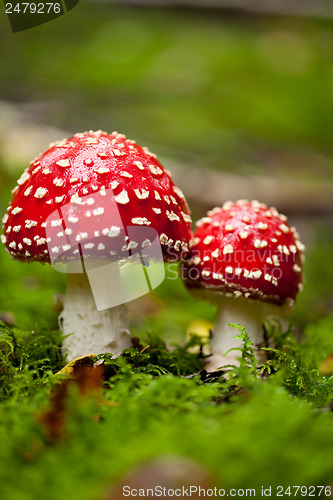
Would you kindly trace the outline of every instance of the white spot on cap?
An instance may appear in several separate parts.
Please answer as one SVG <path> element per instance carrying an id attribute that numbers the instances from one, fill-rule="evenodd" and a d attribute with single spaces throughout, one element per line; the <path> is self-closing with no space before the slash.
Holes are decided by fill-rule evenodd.
<path id="1" fill-rule="evenodd" d="M 214 239 L 214 237 L 212 236 L 206 236 L 204 240 L 203 239 L 203 243 L 206 245 L 209 245 Z"/>
<path id="2" fill-rule="evenodd" d="M 134 241 L 130 241 L 127 246 L 127 250 L 131 250 L 135 249 L 138 245 L 138 243 Z"/>
<path id="3" fill-rule="evenodd" d="M 128 178 L 132 178 L 133 176 L 133 175 L 126 171 L 123 172 L 122 173 L 121 171 L 120 176 Z"/>
<path id="4" fill-rule="evenodd" d="M 297 248 L 300 252 L 304 252 L 305 250 L 305 245 L 298 240 L 296 240 L 296 244 Z"/>
<path id="5" fill-rule="evenodd" d="M 211 254 L 211 257 L 216 258 L 220 257 L 219 256 L 219 249 L 215 249 Z"/>
<path id="6" fill-rule="evenodd" d="M 98 156 L 102 159 L 104 159 L 108 157 L 108 154 L 105 152 L 100 152 L 96 154 L 98 155 L 96 156 Z"/>
<path id="7" fill-rule="evenodd" d="M 19 185 L 23 185 L 28 179 L 29 181 L 30 175 L 29 173 L 25 171 L 18 180 L 17 183 Z"/>
<path id="8" fill-rule="evenodd" d="M 266 263 L 270 264 L 271 266 L 273 263 L 273 261 L 271 257 L 267 257 L 266 259 Z"/>
<path id="9" fill-rule="evenodd" d="M 62 246 L 63 251 L 67 251 L 71 249 L 71 245 L 70 244 L 66 244 Z"/>
<path id="10" fill-rule="evenodd" d="M 1 234 L 1 241 L 4 245 L 6 243 L 7 239 L 5 235 L 3 234 Z M 10 245 L 9 246 L 10 248 Z"/>
<path id="11" fill-rule="evenodd" d="M 99 174 L 103 174 L 111 172 L 109 171 L 111 170 L 107 167 L 100 167 L 97 169 L 93 171 L 97 172 Z"/>
<path id="12" fill-rule="evenodd" d="M 270 274 L 266 273 L 264 276 L 264 279 L 269 282 L 273 281 L 272 280 L 272 276 Z"/>
<path id="13" fill-rule="evenodd" d="M 145 199 L 149 197 L 149 191 L 144 189 L 134 189 L 134 191 L 138 199 Z"/>
<path id="14" fill-rule="evenodd" d="M 231 266 L 227 266 L 225 269 L 225 272 L 228 274 L 233 274 L 233 268 Z"/>
<path id="15" fill-rule="evenodd" d="M 120 232 L 120 228 L 117 226 L 111 226 L 111 228 L 106 228 L 102 230 L 103 235 L 107 236 L 111 238 L 119 236 Z"/>
<path id="16" fill-rule="evenodd" d="M 266 247 L 268 244 L 269 243 L 265 240 L 261 240 L 257 239 L 254 242 L 254 247 L 258 249 L 260 249 Z"/>
<path id="17" fill-rule="evenodd" d="M 203 270 L 202 272 L 202 276 L 208 278 L 210 275 L 211 274 L 209 270 Z"/>
<path id="18" fill-rule="evenodd" d="M 26 257 L 32 256 L 31 255 L 26 249 L 25 254 Z"/>
<path id="19" fill-rule="evenodd" d="M 65 231 L 64 231 L 66 235 L 71 235 L 73 231 L 71 230 L 73 229 L 67 228 L 66 227 Z"/>
<path id="20" fill-rule="evenodd" d="M 163 170 L 159 167 L 154 165 L 149 165 L 148 167 L 150 171 L 153 175 L 161 175 L 163 174 Z"/>
<path id="21" fill-rule="evenodd" d="M 3 222 L 1 223 L 6 224 L 6 222 L 7 222 L 9 217 L 7 213 L 3 216 L 2 221 Z"/>
<path id="22" fill-rule="evenodd" d="M 70 167 L 70 163 L 69 159 L 62 159 L 64 160 L 60 160 L 56 162 L 56 165 L 61 166 L 59 167 L 65 168 Z"/>
<path id="23" fill-rule="evenodd" d="M 112 181 L 110 185 L 111 189 L 113 190 L 117 188 L 119 184 L 119 182 L 117 181 Z"/>
<path id="24" fill-rule="evenodd" d="M 172 190 L 173 188 L 173 190 L 180 198 L 185 199 L 185 197 L 181 189 L 176 186 L 173 186 Z"/>
<path id="25" fill-rule="evenodd" d="M 280 230 L 284 233 L 287 234 L 290 232 L 290 228 L 286 225 L 284 224 L 280 224 L 282 225 L 279 225 Z"/>
<path id="26" fill-rule="evenodd" d="M 69 182 L 72 184 L 76 183 L 77 181 L 78 183 L 78 178 L 72 177 L 74 178 L 70 178 Z"/>
<path id="27" fill-rule="evenodd" d="M 48 194 L 48 190 L 45 188 L 39 187 L 36 191 L 34 195 L 35 198 L 40 199 L 44 197 Z"/>
<path id="28" fill-rule="evenodd" d="M 76 217 L 70 216 L 69 218 L 68 216 L 68 221 L 72 223 L 77 223 L 79 219 L 80 218 Z M 61 221 L 60 222 L 61 224 Z"/>
<path id="29" fill-rule="evenodd" d="M 258 229 L 263 230 L 267 230 L 268 228 L 268 224 L 266 223 L 264 223 L 260 221 L 258 224 Z"/>
<path id="30" fill-rule="evenodd" d="M 85 159 L 83 163 L 86 165 L 91 165 L 93 162 L 94 161 L 90 158 L 86 158 L 88 159 Z"/>
<path id="31" fill-rule="evenodd" d="M 143 165 L 141 161 L 134 161 L 133 164 L 138 168 L 141 170 L 144 170 L 145 167 Z"/>
<path id="32" fill-rule="evenodd" d="M 12 212 L 12 215 L 16 215 L 22 211 L 24 209 L 20 207 L 16 207 L 12 210 L 11 214 Z"/>
<path id="33" fill-rule="evenodd" d="M 104 250 L 105 249 L 105 245 L 103 243 L 99 243 L 98 248 L 98 250 Z"/>
<path id="34" fill-rule="evenodd" d="M 231 253 L 235 252 L 234 251 L 233 245 L 229 244 L 227 245 L 223 248 L 223 254 L 225 255 Z"/>
<path id="35" fill-rule="evenodd" d="M 51 223 L 51 227 L 57 227 L 61 225 L 62 225 L 62 220 L 60 219 L 56 220 L 52 220 Z"/>
<path id="36" fill-rule="evenodd" d="M 115 201 L 120 204 L 126 204 L 130 201 L 128 195 L 127 191 L 124 188 L 121 193 L 116 196 L 115 197 Z"/>
<path id="37" fill-rule="evenodd" d="M 65 182 L 66 181 L 60 178 L 56 178 L 53 180 L 53 184 L 58 187 L 62 187 L 64 184 Z"/>
<path id="38" fill-rule="evenodd" d="M 159 193 L 155 190 L 154 192 L 155 200 L 161 200 L 161 197 Z"/>
<path id="39" fill-rule="evenodd" d="M 245 231 L 240 231 L 239 233 L 239 237 L 242 239 L 247 239 L 249 235 L 249 233 Z"/>
<path id="40" fill-rule="evenodd" d="M 297 273 L 301 273 L 302 270 L 300 266 L 296 264 L 293 265 L 293 270 Z"/>
<path id="41" fill-rule="evenodd" d="M 192 247 L 198 245 L 200 242 L 201 241 L 200 238 L 196 237 L 190 240 L 190 247 Z"/>
<path id="42" fill-rule="evenodd" d="M 10 232 L 12 228 L 11 226 L 7 226 L 9 227 L 7 228 L 6 233 L 10 233 Z"/>
<path id="43" fill-rule="evenodd" d="M 29 196 L 33 188 L 33 186 L 31 186 L 24 191 L 24 196 Z"/>
<path id="44" fill-rule="evenodd" d="M 95 202 L 94 198 L 87 198 L 89 199 L 85 200 L 85 203 L 88 205 L 93 205 Z"/>
<path id="45" fill-rule="evenodd" d="M 120 157 L 118 156 L 122 156 L 126 154 L 122 152 L 118 149 L 113 149 L 113 153 L 114 155 Z"/>
<path id="46" fill-rule="evenodd" d="M 77 192 L 75 194 L 71 196 L 70 202 L 73 203 L 78 204 L 82 204 L 82 201 L 80 197 Z"/>
<path id="47" fill-rule="evenodd" d="M 169 196 L 165 195 L 163 196 L 164 200 L 168 203 L 166 204 L 169 204 L 171 203 Z"/>
<path id="48" fill-rule="evenodd" d="M 191 264 L 195 265 L 199 265 L 201 261 L 200 257 L 198 256 L 194 256 L 196 257 L 193 257 L 190 261 Z"/>
<path id="49" fill-rule="evenodd" d="M 226 224 L 225 229 L 225 231 L 230 232 L 234 230 L 234 226 L 230 224 Z"/>
<path id="50" fill-rule="evenodd" d="M 85 249 L 90 249 L 94 248 L 95 244 L 93 243 L 86 243 L 84 246 Z"/>
<path id="51" fill-rule="evenodd" d="M 166 234 L 164 233 L 163 232 L 160 236 L 160 243 L 163 244 L 167 244 L 168 240 L 169 240 Z"/>
<path id="52" fill-rule="evenodd" d="M 96 144 L 98 143 L 98 139 L 95 137 L 87 137 L 85 140 L 85 144 L 88 145 Z"/>
<path id="53" fill-rule="evenodd" d="M 51 173 L 51 170 L 48 168 L 44 168 L 42 171 L 43 174 L 47 175 Z"/>
<path id="54" fill-rule="evenodd" d="M 290 255 L 290 253 L 289 248 L 285 245 L 283 245 L 283 253 L 286 255 Z"/>
<path id="55" fill-rule="evenodd" d="M 192 221 L 191 217 L 190 215 L 185 213 L 182 211 L 181 210 L 181 214 L 182 216 L 184 221 L 188 223 L 191 223 Z"/>
<path id="56" fill-rule="evenodd" d="M 31 246 L 32 244 L 32 243 L 31 239 L 27 238 L 23 238 L 23 241 L 26 245 Z"/>
<path id="57" fill-rule="evenodd" d="M 32 172 L 32 174 L 36 174 L 41 168 L 41 166 L 37 166 Z"/>
<path id="58" fill-rule="evenodd" d="M 63 195 L 59 197 L 55 197 L 55 202 L 57 203 L 61 203 L 65 197 L 65 195 Z"/>
<path id="59" fill-rule="evenodd" d="M 142 248 L 147 248 L 145 247 L 151 246 L 152 243 L 151 242 L 148 238 L 146 239 L 142 242 Z"/>
<path id="60" fill-rule="evenodd" d="M 168 211 L 167 209 L 166 214 L 167 216 L 170 221 L 180 221 L 180 220 L 179 216 L 174 213 L 173 211 Z"/>
<path id="61" fill-rule="evenodd" d="M 148 227 L 151 223 L 147 218 L 143 217 L 134 217 L 136 218 L 132 218 L 131 221 L 133 224 L 142 225 L 148 225 Z"/>
<path id="62" fill-rule="evenodd" d="M 104 212 L 104 208 L 102 207 L 100 207 L 93 210 L 93 215 L 97 216 L 98 215 L 102 215 Z"/>
<path id="63" fill-rule="evenodd" d="M 246 215 L 245 214 L 242 218 L 242 221 L 245 223 L 249 223 L 250 221 L 250 217 Z"/>
<path id="64" fill-rule="evenodd" d="M 275 253 L 272 257 L 273 262 L 276 267 L 279 267 L 280 265 L 279 259 L 277 255 Z"/>
<path id="65" fill-rule="evenodd" d="M 210 223 L 210 218 L 208 217 L 204 217 L 200 219 L 196 222 L 196 226 L 198 227 L 206 223 Z"/>
<path id="66" fill-rule="evenodd" d="M 156 214 L 160 214 L 161 213 L 161 209 L 159 208 L 152 207 L 152 209 Z"/>
<path id="67" fill-rule="evenodd" d="M 36 242 L 37 246 L 38 246 L 42 245 L 46 243 L 46 238 L 40 238 L 36 240 Z"/>
<path id="68" fill-rule="evenodd" d="M 14 232 L 19 232 L 21 228 L 21 225 L 16 225 L 18 226 L 14 226 L 13 229 Z"/>
<path id="69" fill-rule="evenodd" d="M 64 235 L 65 234 L 61 231 L 62 232 L 57 233 L 57 237 L 63 237 Z"/>

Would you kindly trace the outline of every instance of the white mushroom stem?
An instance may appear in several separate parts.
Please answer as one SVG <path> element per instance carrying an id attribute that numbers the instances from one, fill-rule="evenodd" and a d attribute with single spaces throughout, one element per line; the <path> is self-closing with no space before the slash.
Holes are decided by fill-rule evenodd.
<path id="1" fill-rule="evenodd" d="M 111 353 L 115 356 L 119 355 L 122 350 L 131 346 L 131 340 L 128 321 L 127 307 L 123 304 L 104 310 L 98 311 L 88 278 L 87 273 L 81 273 L 75 274 L 71 273 L 67 275 L 67 289 L 66 294 L 63 299 L 63 310 L 59 317 L 60 326 L 64 334 L 68 335 L 63 342 L 62 352 L 71 360 L 84 355 L 90 354 Z"/>
<path id="2" fill-rule="evenodd" d="M 210 371 L 214 371 L 225 365 L 239 365 L 237 358 L 241 357 L 240 350 L 232 351 L 225 355 L 227 351 L 233 348 L 242 348 L 243 344 L 241 339 L 233 338 L 241 333 L 233 327 L 228 326 L 230 322 L 239 324 L 245 328 L 249 336 L 256 346 L 262 344 L 264 340 L 263 333 L 264 304 L 258 300 L 253 300 L 247 299 L 241 296 L 236 298 L 222 296 L 218 303 L 217 317 L 212 336 L 211 344 L 212 356 L 207 359 L 206 368 Z M 260 357 L 259 361 L 262 361 L 261 352 L 255 349 L 256 357 Z"/>

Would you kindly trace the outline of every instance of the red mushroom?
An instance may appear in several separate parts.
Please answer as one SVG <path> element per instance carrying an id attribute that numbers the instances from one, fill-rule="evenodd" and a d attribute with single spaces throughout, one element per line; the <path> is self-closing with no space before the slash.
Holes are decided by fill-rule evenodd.
<path id="1" fill-rule="evenodd" d="M 51 263 L 56 267 L 63 264 L 68 275 L 67 288 L 61 320 L 63 332 L 71 335 L 64 339 L 63 350 L 71 359 L 91 352 L 97 353 L 110 352 L 116 355 L 131 344 L 125 302 L 134 297 L 121 293 L 120 264 L 126 267 L 137 255 L 146 270 L 156 255 L 149 249 L 157 248 L 155 238 L 158 242 L 161 258 L 167 261 L 179 259 L 181 253 L 188 250 L 191 220 L 188 207 L 182 191 L 172 183 L 169 172 L 165 170 L 152 153 L 116 132 L 109 134 L 99 131 L 77 134 L 73 137 L 54 144 L 25 170 L 13 191 L 13 197 L 3 221 L 2 241 L 13 258 L 20 261 L 31 262 Z M 106 285 L 112 283 L 111 298 L 104 295 L 108 293 Z M 90 285 L 96 284 L 96 280 L 101 282 L 92 293 Z M 104 307 L 108 300 L 117 307 L 108 308 Z"/>
<path id="2" fill-rule="evenodd" d="M 228 326 L 230 322 L 239 323 L 244 326 L 255 345 L 260 346 L 263 341 L 263 320 L 265 311 L 277 305 L 286 312 L 293 306 L 297 293 L 303 286 L 302 266 L 304 246 L 300 241 L 295 229 L 288 226 L 286 217 L 278 213 L 276 209 L 255 201 L 241 200 L 235 203 L 227 201 L 222 208 L 215 208 L 196 223 L 197 227 L 190 245 L 190 251 L 182 269 L 186 285 L 192 291 L 217 303 L 218 310 L 212 338 L 212 356 L 208 361 L 210 370 L 228 363 L 236 363 L 240 353 L 234 350 L 224 357 L 228 349 L 241 347 L 241 340 L 233 338 L 234 332 Z"/>

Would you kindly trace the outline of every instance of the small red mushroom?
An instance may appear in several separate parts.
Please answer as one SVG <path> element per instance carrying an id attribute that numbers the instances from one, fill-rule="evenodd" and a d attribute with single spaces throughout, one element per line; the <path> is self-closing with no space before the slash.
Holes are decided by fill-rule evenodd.
<path id="1" fill-rule="evenodd" d="M 190 251 L 182 268 L 186 286 L 197 295 L 210 299 L 218 304 L 218 310 L 212 338 L 212 357 L 208 360 L 209 368 L 213 370 L 229 362 L 235 364 L 240 353 L 234 350 L 224 357 L 225 353 L 232 348 L 240 348 L 241 340 L 233 338 L 234 333 L 228 326 L 230 322 L 238 323 L 245 327 L 254 344 L 258 346 L 263 343 L 263 324 L 264 314 L 268 310 L 276 312 L 278 307 L 286 313 L 294 304 L 296 296 L 303 283 L 302 267 L 304 246 L 300 241 L 296 230 L 287 225 L 287 218 L 276 210 L 256 201 L 241 200 L 236 202 L 226 202 L 222 208 L 214 208 L 203 218 L 196 223 L 197 228 L 190 243 Z"/>
<path id="2" fill-rule="evenodd" d="M 189 209 L 182 191 L 171 181 L 170 174 L 157 160 L 155 155 L 120 134 L 98 131 L 81 133 L 52 145 L 24 171 L 13 191 L 13 198 L 3 219 L 3 234 L 1 238 L 12 258 L 20 261 L 31 262 L 51 263 L 56 267 L 63 264 L 68 274 L 67 288 L 61 320 L 63 332 L 70 335 L 64 339 L 63 351 L 70 359 L 90 353 L 112 352 L 116 355 L 131 344 L 126 308 L 122 296 L 112 298 L 117 307 L 97 309 L 95 299 L 104 292 L 103 286 L 93 297 L 90 285 L 93 279 L 94 269 L 102 281 L 115 280 L 113 291 L 120 285 L 118 267 L 111 264 L 122 262 L 138 254 L 143 265 L 149 266 L 149 259 L 142 254 L 145 248 L 147 256 L 156 236 L 164 261 L 174 261 L 179 259 L 182 252 L 187 251 L 191 232 L 191 221 Z M 110 264 L 109 269 L 100 266 Z"/>

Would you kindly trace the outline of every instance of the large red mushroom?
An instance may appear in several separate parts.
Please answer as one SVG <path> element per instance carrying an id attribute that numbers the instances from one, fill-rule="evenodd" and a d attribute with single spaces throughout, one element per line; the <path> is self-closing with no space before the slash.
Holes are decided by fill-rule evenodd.
<path id="1" fill-rule="evenodd" d="M 213 370 L 228 363 L 237 364 L 238 351 L 232 351 L 225 358 L 225 353 L 230 349 L 241 347 L 241 341 L 234 338 L 234 331 L 228 326 L 230 322 L 242 324 L 257 348 L 264 342 L 263 329 L 264 316 L 267 311 L 274 314 L 280 311 L 287 313 L 294 304 L 296 296 L 303 283 L 302 267 L 304 246 L 300 241 L 296 230 L 287 224 L 287 218 L 276 210 L 256 201 L 241 200 L 237 202 L 226 202 L 222 208 L 218 207 L 212 210 L 203 218 L 196 223 L 197 228 L 190 243 L 190 251 L 182 268 L 183 277 L 188 288 L 197 295 L 214 301 L 218 306 L 217 317 L 212 336 L 212 356 L 208 361 L 208 368 Z"/>
<path id="2" fill-rule="evenodd" d="M 57 268 L 62 266 L 67 273 L 67 290 L 60 319 L 64 334 L 70 334 L 64 340 L 63 351 L 70 359 L 90 353 L 112 352 L 115 356 L 131 345 L 127 311 L 124 303 L 132 298 L 131 293 L 122 291 L 122 267 L 131 265 L 137 256 L 144 270 L 148 269 L 156 256 L 167 261 L 179 259 L 182 252 L 186 252 L 191 234 L 191 222 L 190 213 L 183 192 L 171 181 L 170 174 L 147 148 L 140 147 L 135 142 L 115 132 L 111 134 L 99 131 L 82 133 L 51 145 L 49 149 L 32 162 L 29 168 L 24 171 L 13 191 L 13 198 L 3 219 L 3 234 L 1 238 L 12 258 L 20 261 L 50 263 Z M 127 288 L 131 284 L 127 274 Z M 115 307 L 106 307 L 109 302 Z"/>

